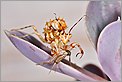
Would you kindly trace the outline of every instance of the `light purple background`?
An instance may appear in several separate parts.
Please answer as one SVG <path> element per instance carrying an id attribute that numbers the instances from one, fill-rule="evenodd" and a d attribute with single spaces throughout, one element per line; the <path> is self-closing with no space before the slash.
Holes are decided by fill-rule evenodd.
<path id="1" fill-rule="evenodd" d="M 45 25 L 45 22 L 51 20 L 49 19 L 54 18 L 54 12 L 59 16 L 65 18 L 65 19 L 69 28 L 70 27 L 82 16 L 85 15 L 86 8 L 88 4 L 88 1 L 2 1 L 1 6 L 1 40 L 2 44 L 1 45 L 1 77 L 2 81 L 74 81 L 75 79 L 70 77 L 53 71 L 49 74 L 49 70 L 43 67 L 37 66 L 32 62 L 21 54 L 8 39 L 3 31 L 5 30 L 9 30 L 13 28 L 19 28 L 28 25 L 33 24 L 37 27 L 38 31 L 42 34 L 44 25 Z M 72 32 L 73 37 L 71 38 L 71 42 L 75 42 L 73 41 L 80 43 L 81 47 L 83 48 L 85 53 L 82 59 L 76 58 L 75 55 L 77 51 L 80 51 L 77 48 L 72 51 L 72 61 L 80 66 L 83 66 L 89 63 L 96 64 L 94 65 L 100 66 L 95 50 L 92 45 L 87 36 L 87 33 L 85 23 L 85 19 L 84 19 L 76 26 L 75 27 Z M 22 30 L 29 33 L 31 33 L 34 31 L 31 29 L 25 29 L 27 30 Z"/>

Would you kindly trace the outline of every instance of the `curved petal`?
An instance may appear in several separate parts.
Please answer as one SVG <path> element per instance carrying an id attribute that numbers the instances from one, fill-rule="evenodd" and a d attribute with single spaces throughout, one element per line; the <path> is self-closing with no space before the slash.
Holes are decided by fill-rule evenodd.
<path id="1" fill-rule="evenodd" d="M 17 31 L 5 31 L 6 34 L 11 41 L 16 47 L 18 50 L 22 52 L 24 56 L 25 56 L 31 60 L 36 63 L 40 63 L 45 61 L 49 61 L 52 57 L 49 55 L 50 51 L 45 46 L 40 43 L 40 44 L 37 45 L 39 46 L 35 46 L 36 42 L 38 43 L 38 42 L 35 38 L 35 43 L 33 42 L 34 38 L 33 40 L 31 35 L 30 37 L 30 35 L 25 38 L 22 38 L 24 39 L 18 37 L 25 35 L 25 33 Z M 72 67 L 67 64 L 63 64 L 66 63 L 67 62 L 66 60 L 62 62 L 64 62 L 64 63 L 60 62 L 61 63 L 57 64 L 56 69 L 56 71 L 70 76 L 75 78 L 79 80 L 90 81 L 90 80 L 94 81 L 98 80 L 102 80 L 106 81 L 104 79 L 87 71 L 79 67 L 74 64 L 71 63 L 71 65 L 74 67 Z M 54 64 L 43 64 L 45 65 L 41 65 L 49 69 L 51 69 L 53 65 Z M 41 48 L 40 50 L 40 46 L 42 46 L 47 49 L 47 51 L 43 51 L 45 50 Z"/>
<path id="2" fill-rule="evenodd" d="M 94 73 L 107 80 L 110 81 L 109 77 L 97 66 L 93 64 L 86 64 L 83 68 L 93 73 Z"/>
<path id="3" fill-rule="evenodd" d="M 115 22 L 114 22 L 105 27 L 106 28 L 102 31 L 98 40 L 98 44 L 97 44 L 98 46 L 97 47 L 98 57 L 103 69 L 108 76 L 109 76 L 111 80 L 116 81 L 121 80 L 121 56 L 120 52 L 121 48 L 120 50 L 121 46 L 121 21 L 117 21 Z"/>
<path id="4" fill-rule="evenodd" d="M 105 26 L 112 22 L 117 20 L 119 15 L 120 17 L 121 15 L 120 16 L 121 12 L 121 5 L 120 7 L 121 3 L 118 1 L 91 1 L 88 5 L 86 13 L 87 17 L 86 18 L 86 23 L 88 34 L 88 35 L 92 41 L 94 45 L 95 49 L 97 45 L 97 42 L 100 32 L 103 30 Z"/>

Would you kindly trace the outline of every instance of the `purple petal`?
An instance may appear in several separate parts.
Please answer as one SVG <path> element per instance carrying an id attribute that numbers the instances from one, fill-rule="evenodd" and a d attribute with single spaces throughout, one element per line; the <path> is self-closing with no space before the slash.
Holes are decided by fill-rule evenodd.
<path id="1" fill-rule="evenodd" d="M 83 68 L 95 74 L 96 74 L 101 77 L 105 79 L 110 81 L 109 77 L 97 66 L 93 64 L 86 64 Z"/>
<path id="2" fill-rule="evenodd" d="M 105 26 L 112 22 L 117 20 L 119 15 L 120 17 L 121 15 L 120 16 L 121 12 L 121 3 L 119 1 L 115 1 L 111 0 L 113 1 L 91 1 L 88 5 L 88 7 L 86 13 L 87 17 L 86 18 L 86 22 L 87 28 L 89 35 L 88 35 L 92 41 L 96 49 L 97 43 L 97 41 L 100 33 L 104 28 Z"/>
<path id="3" fill-rule="evenodd" d="M 121 21 L 118 21 L 114 22 L 106 26 L 104 30 L 102 31 L 98 40 L 97 53 L 98 51 L 98 57 L 104 71 L 110 78 L 111 80 L 116 81 L 121 80 L 121 56 L 120 52 L 121 48 Z"/>
<path id="4" fill-rule="evenodd" d="M 43 49 L 40 49 L 40 46 L 43 46 L 45 48 L 45 46 L 43 46 L 43 44 L 40 43 L 39 45 L 40 45 L 40 46 L 35 46 L 36 43 L 31 42 L 32 41 L 32 36 L 29 36 L 23 39 L 22 38 L 19 38 L 20 36 L 23 36 L 25 33 L 22 32 L 19 32 L 19 31 L 5 31 L 6 34 L 11 41 L 16 47 L 18 50 L 20 50 L 23 54 L 25 56 L 34 62 L 36 63 L 40 63 L 45 61 L 49 61 L 52 58 L 49 54 L 48 52 L 49 52 L 49 50 L 46 51 L 46 52 Z M 96 75 L 93 74 L 77 66 L 74 64 L 71 63 L 72 66 L 74 66 L 74 67 L 72 67 L 67 64 L 65 64 L 61 62 L 59 64 L 57 64 L 56 69 L 56 71 L 70 76 L 73 77 L 79 80 L 84 80 L 85 81 L 86 80 L 86 81 L 89 81 L 92 80 L 92 81 L 96 81 L 96 80 L 104 80 L 105 81 L 104 79 L 101 78 L 102 78 Z M 43 65 L 45 67 L 49 69 L 51 69 L 52 68 L 53 64 L 50 64 L 50 65 L 48 64 Z M 38 43 L 38 41 L 35 40 L 35 42 L 37 42 Z M 15 34 L 17 35 L 15 36 Z M 47 50 L 48 48 L 46 48 Z M 66 59 L 65 62 L 66 62 Z M 19 36 L 19 37 L 18 36 Z M 34 40 L 34 39 L 33 39 Z M 41 44 L 41 45 L 40 44 Z"/>

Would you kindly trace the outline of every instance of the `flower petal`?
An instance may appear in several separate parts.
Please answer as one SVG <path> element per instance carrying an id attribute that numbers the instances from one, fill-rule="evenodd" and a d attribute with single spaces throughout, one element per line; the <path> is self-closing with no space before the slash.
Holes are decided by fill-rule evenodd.
<path id="1" fill-rule="evenodd" d="M 42 63 L 40 62 L 49 61 L 52 57 L 49 55 L 50 51 L 41 43 L 37 45 L 39 46 L 35 46 L 35 44 L 39 43 L 38 42 L 35 38 L 34 40 L 34 37 L 30 36 L 30 35 L 22 39 L 23 38 L 19 38 L 22 36 L 26 34 L 27 33 L 25 33 L 18 31 L 5 31 L 6 34 L 11 41 L 16 47 L 18 50 L 22 52 L 24 56 L 25 56 L 31 60 L 36 63 Z M 61 63 L 57 64 L 56 69 L 56 71 L 70 76 L 75 78 L 79 80 L 90 81 L 90 80 L 94 81 L 98 80 L 102 80 L 106 81 L 104 79 L 87 71 L 81 68 L 76 65 L 71 63 L 71 65 L 74 67 L 72 67 L 67 64 L 63 64 L 68 62 L 66 61 L 66 59 L 65 61 L 62 61 L 65 63 L 59 62 Z M 49 69 L 51 69 L 53 65 L 54 64 L 43 64 L 45 65 L 41 65 Z M 40 50 L 40 46 L 42 47 L 43 45 L 43 48 L 47 49 L 47 51 L 43 50 L 45 49 L 41 49 Z M 34 42 L 32 41 L 35 40 Z"/>
<path id="2" fill-rule="evenodd" d="M 93 73 L 94 73 L 107 80 L 110 81 L 109 77 L 97 66 L 93 64 L 86 64 L 83 68 Z"/>
<path id="3" fill-rule="evenodd" d="M 119 15 L 120 17 L 121 15 L 120 16 L 121 12 L 121 5 L 120 7 L 121 3 L 118 1 L 90 1 L 90 4 L 89 2 L 88 7 L 86 13 L 87 17 L 86 18 L 86 23 L 89 36 L 93 43 L 95 48 L 96 48 L 97 44 L 97 41 L 100 33 L 104 28 L 105 26 L 112 22 L 117 20 Z"/>
<path id="4" fill-rule="evenodd" d="M 121 56 L 120 52 L 121 48 L 121 21 L 117 21 L 115 22 L 114 22 L 106 26 L 101 33 L 99 38 L 98 41 L 97 47 L 98 57 L 104 71 L 110 78 L 111 80 L 116 81 L 121 80 Z"/>

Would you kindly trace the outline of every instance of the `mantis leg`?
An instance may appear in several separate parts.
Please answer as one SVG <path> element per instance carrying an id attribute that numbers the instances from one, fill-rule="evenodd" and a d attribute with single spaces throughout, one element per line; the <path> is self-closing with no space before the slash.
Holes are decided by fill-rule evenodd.
<path id="1" fill-rule="evenodd" d="M 76 54 L 76 58 L 78 55 L 79 54 L 81 54 L 81 58 L 80 56 L 81 59 L 84 53 L 83 49 L 81 47 L 78 43 L 74 42 L 70 44 L 70 50 L 71 50 L 77 46 L 80 50 L 80 52 Z"/>
<path id="2" fill-rule="evenodd" d="M 22 30 L 28 28 L 32 28 L 34 31 L 32 34 L 36 34 L 40 39 L 42 42 L 47 42 L 45 40 L 40 34 L 37 29 L 34 25 L 31 25 L 17 29 L 13 29 L 10 31 L 15 30 Z M 29 35 L 31 34 L 27 34 L 28 35 L 22 36 L 25 37 Z"/>

